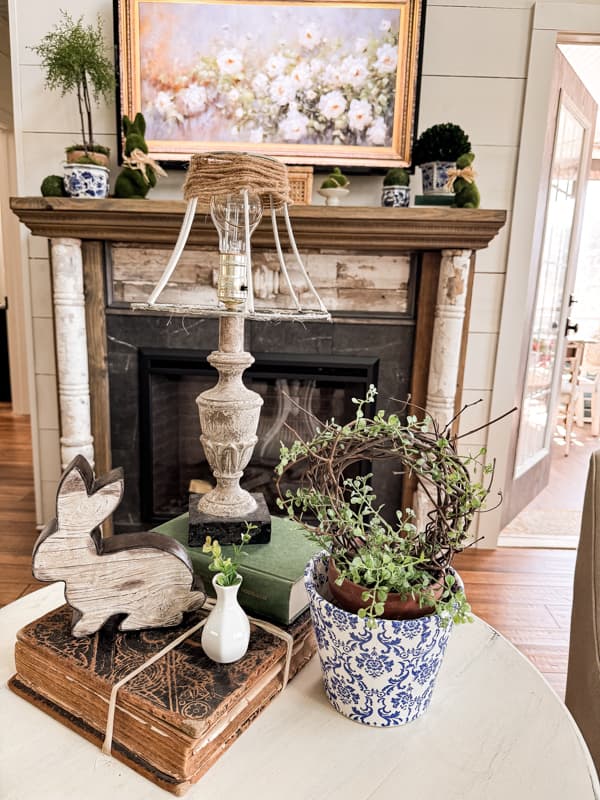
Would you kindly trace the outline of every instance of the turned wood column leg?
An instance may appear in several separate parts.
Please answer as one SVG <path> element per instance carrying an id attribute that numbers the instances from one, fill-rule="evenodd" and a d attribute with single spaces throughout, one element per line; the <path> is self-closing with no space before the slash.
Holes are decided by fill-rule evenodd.
<path id="1" fill-rule="evenodd" d="M 468 290 L 469 269 L 471 262 L 471 250 L 442 250 L 433 329 L 426 401 L 426 410 L 436 423 L 442 428 L 454 417 L 465 313 Z M 431 509 L 430 502 L 420 486 L 416 498 L 416 521 L 419 528 L 424 526 L 427 512 Z"/>
<path id="2" fill-rule="evenodd" d="M 76 454 L 84 456 L 93 467 L 94 452 L 91 428 L 87 342 L 85 316 L 81 240 L 68 238 L 51 239 L 51 250 L 58 386 L 61 435 L 60 440 L 62 469 L 66 467 Z"/>
<path id="3" fill-rule="evenodd" d="M 454 416 L 461 347 L 471 256 L 471 250 L 443 250 L 441 260 L 433 333 L 426 402 L 426 410 L 437 423 L 443 426 Z"/>

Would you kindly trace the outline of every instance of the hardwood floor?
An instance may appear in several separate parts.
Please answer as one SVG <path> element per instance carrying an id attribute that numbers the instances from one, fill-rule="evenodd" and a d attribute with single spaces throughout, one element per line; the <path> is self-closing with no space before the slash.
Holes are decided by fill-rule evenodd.
<path id="1" fill-rule="evenodd" d="M 475 613 L 487 621 L 504 635 L 533 662 L 563 698 L 566 676 L 573 572 L 576 551 L 520 548 L 500 548 L 496 550 L 468 550 L 457 558 L 456 565 L 465 583 L 467 595 Z M 30 428 L 28 418 L 13 416 L 8 405 L 0 403 L 0 606 L 42 586 L 31 577 L 31 553 L 36 537 Z"/>
<path id="2" fill-rule="evenodd" d="M 30 424 L 29 417 L 13 415 L 8 404 L 0 403 L 0 605 L 4 605 L 42 586 L 31 575 L 31 555 L 33 546 L 38 534 L 35 525 L 35 514 Z"/>

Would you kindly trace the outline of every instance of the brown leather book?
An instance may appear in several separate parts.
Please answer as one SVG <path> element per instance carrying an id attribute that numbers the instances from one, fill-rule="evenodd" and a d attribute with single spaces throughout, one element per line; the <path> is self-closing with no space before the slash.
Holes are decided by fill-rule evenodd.
<path id="1" fill-rule="evenodd" d="M 287 651 L 287 644 L 274 634 L 252 625 L 249 651 L 241 660 L 231 665 L 218 665 L 206 657 L 201 647 L 199 630 L 119 689 L 115 714 L 112 755 L 174 794 L 181 794 L 209 768 L 281 689 Z M 203 612 L 189 614 L 178 628 L 121 633 L 114 627 L 104 629 L 92 636 L 75 639 L 70 633 L 71 608 L 64 606 L 25 626 L 18 634 L 15 652 L 17 672 L 9 684 L 15 692 L 100 746 L 106 729 L 108 702 L 113 685 L 198 622 Z M 315 647 L 309 616 L 307 612 L 286 629 L 294 639 L 290 676 L 296 673 L 314 653 Z"/>

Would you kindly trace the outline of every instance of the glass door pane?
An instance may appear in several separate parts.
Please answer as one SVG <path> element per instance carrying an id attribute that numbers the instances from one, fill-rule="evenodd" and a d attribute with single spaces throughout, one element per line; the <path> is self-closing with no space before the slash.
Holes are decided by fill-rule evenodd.
<path id="1" fill-rule="evenodd" d="M 517 446 L 516 474 L 523 472 L 537 460 L 548 448 L 552 425 L 553 399 L 556 371 L 562 368 L 557 361 L 563 335 L 562 308 L 574 219 L 577 182 L 583 150 L 585 130 L 583 126 L 565 105 L 561 102 L 553 155 L 542 251 L 528 359 Z"/>

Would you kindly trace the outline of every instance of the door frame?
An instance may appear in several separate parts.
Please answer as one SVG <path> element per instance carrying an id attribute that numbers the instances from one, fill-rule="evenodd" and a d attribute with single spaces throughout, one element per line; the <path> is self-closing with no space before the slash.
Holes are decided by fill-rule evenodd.
<path id="1" fill-rule="evenodd" d="M 499 334 L 490 411 L 490 419 L 495 418 L 520 402 L 522 391 L 522 374 L 515 369 L 515 356 L 519 357 L 529 339 L 528 310 L 534 305 L 537 281 L 537 264 L 530 259 L 542 232 L 535 229 L 539 188 L 544 170 L 544 144 L 546 136 L 548 113 L 552 96 L 553 69 L 555 49 L 558 43 L 600 43 L 600 6 L 565 3 L 535 3 L 528 68 L 507 260 L 507 267 L 503 301 L 503 312 Z M 487 447 L 489 461 L 495 460 L 495 483 L 499 489 L 509 490 L 513 479 L 514 449 L 518 428 L 518 415 L 511 415 L 489 429 Z M 478 531 L 479 547 L 496 547 L 502 526 L 502 504 L 480 516 Z M 577 30 L 577 35 L 563 33 Z"/>

